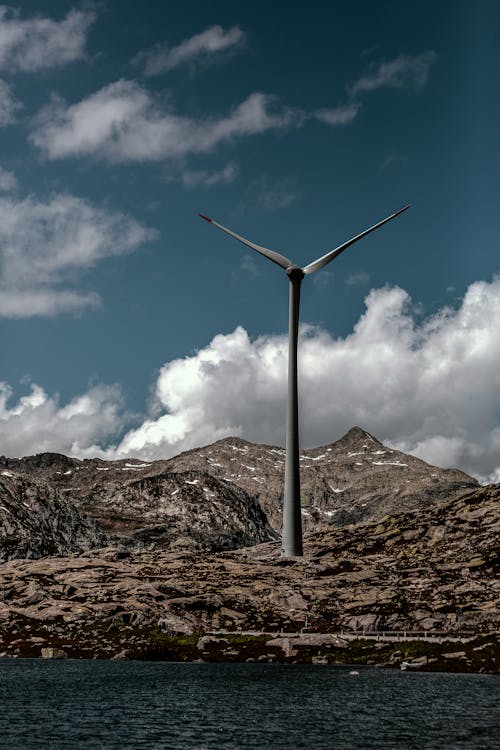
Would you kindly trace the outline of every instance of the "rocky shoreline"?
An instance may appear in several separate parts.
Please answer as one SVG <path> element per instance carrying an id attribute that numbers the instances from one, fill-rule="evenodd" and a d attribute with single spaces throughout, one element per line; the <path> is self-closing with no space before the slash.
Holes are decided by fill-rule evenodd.
<path id="1" fill-rule="evenodd" d="M 95 628 L 74 628 L 54 630 L 39 624 L 25 623 L 25 637 L 15 628 L 10 641 L 4 637 L 0 657 L 60 659 L 99 659 L 191 662 L 288 663 L 365 666 L 423 672 L 498 673 L 500 646 L 497 633 L 490 633 L 468 638 L 449 637 L 445 635 L 434 641 L 427 639 L 397 641 L 380 638 L 367 638 L 354 634 L 274 634 L 268 633 L 250 634 L 238 632 L 212 633 L 197 632 L 187 635 L 171 635 L 155 629 L 113 624 L 100 632 Z"/>

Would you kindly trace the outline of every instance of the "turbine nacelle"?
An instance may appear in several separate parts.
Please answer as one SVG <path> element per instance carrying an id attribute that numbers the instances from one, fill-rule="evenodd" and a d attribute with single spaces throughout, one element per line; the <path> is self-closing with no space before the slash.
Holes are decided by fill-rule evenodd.
<path id="1" fill-rule="evenodd" d="M 305 275 L 304 270 L 296 265 L 291 265 L 286 269 L 286 273 L 290 279 L 291 282 L 301 282 Z"/>

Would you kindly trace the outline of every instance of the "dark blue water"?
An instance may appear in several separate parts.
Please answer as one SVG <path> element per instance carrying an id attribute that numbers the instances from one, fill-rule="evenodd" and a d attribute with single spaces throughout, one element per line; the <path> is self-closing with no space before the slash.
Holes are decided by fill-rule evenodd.
<path id="1" fill-rule="evenodd" d="M 101 750 L 153 748 L 215 750 L 256 748 L 334 750 L 373 748 L 415 750 L 491 749 L 500 747 L 500 681 L 495 676 L 426 674 L 359 668 L 359 676 L 349 675 L 349 668 L 305 665 L 148 663 L 138 662 L 10 660 L 0 659 L 0 746 L 6 750 L 97 748 Z"/>

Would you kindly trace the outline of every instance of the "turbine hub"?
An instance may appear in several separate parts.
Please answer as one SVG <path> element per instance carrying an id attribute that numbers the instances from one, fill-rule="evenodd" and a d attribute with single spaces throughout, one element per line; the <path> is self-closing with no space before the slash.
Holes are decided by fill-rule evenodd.
<path id="1" fill-rule="evenodd" d="M 286 272 L 289 277 L 291 282 L 301 282 L 304 277 L 304 271 L 298 266 L 294 265 L 287 267 Z"/>

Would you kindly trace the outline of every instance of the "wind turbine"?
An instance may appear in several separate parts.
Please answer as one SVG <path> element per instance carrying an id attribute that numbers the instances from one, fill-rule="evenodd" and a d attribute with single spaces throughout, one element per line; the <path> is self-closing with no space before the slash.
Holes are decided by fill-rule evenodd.
<path id="1" fill-rule="evenodd" d="M 297 369 L 297 355 L 300 291 L 303 278 L 327 265 L 351 245 L 408 209 L 411 205 L 407 205 L 399 210 L 302 268 L 296 265 L 284 255 L 251 242 L 206 216 L 200 213 L 200 217 L 229 235 L 267 258 L 285 270 L 290 282 L 289 293 L 289 343 L 288 366 L 288 391 L 284 497 L 283 503 L 282 557 L 303 556 L 300 491 L 299 444 Z"/>

